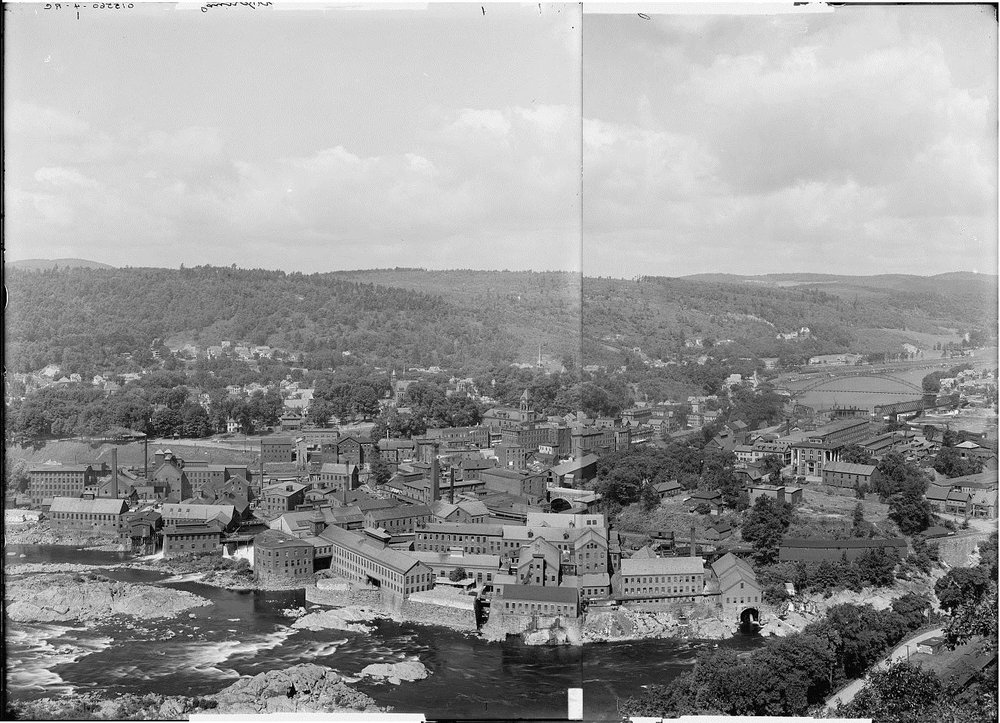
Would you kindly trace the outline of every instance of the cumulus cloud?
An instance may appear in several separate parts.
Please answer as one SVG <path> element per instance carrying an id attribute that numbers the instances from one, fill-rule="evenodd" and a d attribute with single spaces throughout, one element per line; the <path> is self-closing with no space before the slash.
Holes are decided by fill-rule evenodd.
<path id="1" fill-rule="evenodd" d="M 943 8 L 936 14 L 899 8 L 819 17 L 660 18 L 629 42 L 620 20 L 588 16 L 587 40 L 615 37 L 615 52 L 592 60 L 584 97 L 592 99 L 584 124 L 584 271 L 617 268 L 620 274 L 651 273 L 678 274 L 717 270 L 750 273 L 795 270 L 871 273 L 888 270 L 929 273 L 967 267 L 975 256 L 995 259 L 996 215 L 996 77 L 989 50 L 996 26 L 976 24 L 989 19 L 965 13 L 958 18 L 962 33 L 948 24 L 957 18 Z M 981 67 L 973 65 L 965 40 L 977 40 Z"/>
<path id="2" fill-rule="evenodd" d="M 54 244 L 74 239 L 83 246 L 101 245 L 111 256 L 126 255 L 129 247 L 160 248 L 164 264 L 188 257 L 223 263 L 242 260 L 243 248 L 254 248 L 255 263 L 285 268 L 291 263 L 305 269 L 392 265 L 436 258 L 443 265 L 494 268 L 563 268 L 567 257 L 579 258 L 579 109 L 541 105 L 531 107 L 462 108 L 429 116 L 419 147 L 407 152 L 366 154 L 338 144 L 305 155 L 248 159 L 229 144 L 225 132 L 212 127 L 130 130 L 108 136 L 105 154 L 95 152 L 92 139 L 80 136 L 75 147 L 92 149 L 79 169 L 68 162 L 79 154 L 71 146 L 35 147 L 28 155 L 37 167 L 14 175 L 9 189 L 15 226 L 12 248 L 27 248 L 40 238 Z"/>

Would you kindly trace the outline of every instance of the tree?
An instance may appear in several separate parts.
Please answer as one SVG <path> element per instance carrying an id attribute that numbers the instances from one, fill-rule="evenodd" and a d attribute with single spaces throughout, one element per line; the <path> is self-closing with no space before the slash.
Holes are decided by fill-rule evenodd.
<path id="1" fill-rule="evenodd" d="M 641 504 L 644 511 L 648 512 L 657 508 L 660 504 L 660 497 L 652 484 L 648 482 L 642 487 L 640 499 Z"/>
<path id="2" fill-rule="evenodd" d="M 392 473 L 391 469 L 387 462 L 378 455 L 376 450 L 376 455 L 374 460 L 371 464 L 371 468 L 372 478 L 375 484 L 379 486 L 383 485 L 391 479 Z"/>
<path id="3" fill-rule="evenodd" d="M 930 526 L 932 519 L 929 503 L 921 497 L 908 493 L 901 492 L 889 499 L 889 518 L 895 522 L 904 535 L 912 535 L 924 531 Z"/>
<path id="4" fill-rule="evenodd" d="M 840 460 L 844 462 L 869 465 L 874 463 L 874 459 L 868 450 L 856 444 L 852 444 L 844 447 L 840 453 Z"/>
<path id="5" fill-rule="evenodd" d="M 951 612 L 961 605 L 978 602 L 988 588 L 990 582 L 989 573 L 980 567 L 970 568 L 959 567 L 951 569 L 935 583 L 935 592 L 943 609 Z"/>
<path id="6" fill-rule="evenodd" d="M 944 696 L 945 690 L 938 678 L 933 672 L 904 661 L 890 665 L 887 669 L 875 671 L 853 701 L 840 712 L 843 717 L 874 719 L 880 723 L 923 723 L 927 720 L 940 720 L 929 713 Z"/>
<path id="7" fill-rule="evenodd" d="M 5 483 L 5 491 L 8 496 L 13 496 L 27 491 L 30 481 L 30 477 L 28 473 L 29 466 L 26 460 L 22 459 L 18 459 L 10 464 L 10 457 L 5 457 L 4 463 L 6 468 Z"/>
<path id="8" fill-rule="evenodd" d="M 780 503 L 767 497 L 759 497 L 749 511 L 741 529 L 743 539 L 753 544 L 755 558 L 759 564 L 769 564 L 775 561 L 782 537 L 791 520 L 791 506 L 786 503 Z"/>
<path id="9" fill-rule="evenodd" d="M 335 412 L 335 407 L 331 402 L 321 399 L 314 399 L 310 404 L 307 413 L 307 419 L 312 424 L 321 427 L 325 427 L 329 426 L 329 421 Z"/>
<path id="10" fill-rule="evenodd" d="M 936 456 L 933 467 L 938 472 L 950 478 L 974 474 L 977 474 L 982 471 L 983 465 L 982 461 L 972 459 L 966 460 L 962 460 L 957 450 L 952 447 L 943 447 Z"/>
<path id="11" fill-rule="evenodd" d="M 893 574 L 897 563 L 896 557 L 888 553 L 884 549 L 877 548 L 867 550 L 858 558 L 856 563 L 858 571 L 865 582 L 876 587 L 887 587 L 892 585 L 895 579 Z"/>
<path id="12" fill-rule="evenodd" d="M 862 503 L 858 501 L 854 508 L 852 518 L 853 525 L 852 534 L 855 536 L 859 536 L 859 532 L 865 530 L 864 507 Z"/>
<path id="13" fill-rule="evenodd" d="M 458 567 L 451 571 L 448 576 L 450 581 L 455 582 L 460 582 L 466 579 L 467 575 L 466 570 L 462 567 Z"/>
<path id="14" fill-rule="evenodd" d="M 998 600 L 996 584 L 991 582 L 986 593 L 976 599 L 963 602 L 954 609 L 946 627 L 946 634 L 951 648 L 978 637 L 982 637 L 985 642 L 984 646 L 996 651 L 998 630 L 997 611 Z"/>
<path id="15" fill-rule="evenodd" d="M 777 455 L 766 455 L 761 461 L 760 471 L 765 475 L 770 475 L 770 479 L 772 483 L 776 483 L 781 471 L 785 466 L 781 457 Z"/>
<path id="16" fill-rule="evenodd" d="M 893 600 L 891 607 L 902 619 L 908 630 L 915 630 L 925 623 L 930 605 L 929 599 L 924 595 L 911 592 Z"/>

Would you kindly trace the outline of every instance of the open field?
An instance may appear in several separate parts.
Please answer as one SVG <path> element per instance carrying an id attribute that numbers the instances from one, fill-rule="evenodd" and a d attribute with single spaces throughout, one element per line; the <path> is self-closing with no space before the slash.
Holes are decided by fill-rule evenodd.
<path id="1" fill-rule="evenodd" d="M 118 465 L 142 468 L 144 461 L 144 445 L 139 442 L 117 445 L 76 440 L 56 440 L 37 445 L 22 446 L 18 445 L 7 446 L 5 452 L 11 462 L 22 458 L 30 465 L 40 464 L 50 460 L 71 464 L 80 464 L 96 462 L 111 462 L 111 449 L 118 448 Z M 167 441 L 154 443 L 151 439 L 149 446 L 149 458 L 152 465 L 154 451 L 168 447 L 175 454 L 186 460 L 206 462 L 212 464 L 251 464 L 257 460 L 259 445 L 252 444 L 246 449 L 229 449 L 209 444 L 200 444 L 195 441 Z"/>

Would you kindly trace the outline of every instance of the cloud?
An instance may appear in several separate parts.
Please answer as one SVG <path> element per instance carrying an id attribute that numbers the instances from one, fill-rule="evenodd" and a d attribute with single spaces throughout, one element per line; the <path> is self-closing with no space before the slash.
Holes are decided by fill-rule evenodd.
<path id="1" fill-rule="evenodd" d="M 955 16 L 881 12 L 808 18 L 660 18 L 630 43 L 619 22 L 593 23 L 586 36 L 598 46 L 612 36 L 621 61 L 608 55 L 592 61 L 585 95 L 604 116 L 584 113 L 585 269 L 678 274 L 717 270 L 763 273 L 777 269 L 870 272 L 887 265 L 927 274 L 968 266 L 968 257 L 996 255 L 988 240 L 996 236 L 996 78 L 983 49 L 983 70 L 967 67 L 960 44 L 937 30 Z"/>
<path id="2" fill-rule="evenodd" d="M 14 228 L 12 255 L 36 245 L 77 243 L 92 256 L 94 247 L 103 249 L 105 257 L 127 264 L 137 248 L 164 264 L 243 261 L 252 247 L 255 264 L 306 269 L 385 266 L 419 262 L 419 258 L 460 259 L 465 267 L 560 268 L 568 256 L 579 258 L 579 110 L 567 107 L 541 104 L 529 107 L 462 108 L 424 115 L 417 145 L 408 151 L 372 154 L 337 145 L 296 156 L 245 158 L 220 129 L 194 126 L 170 130 L 129 128 L 110 133 L 96 146 L 86 134 L 68 145 L 36 146 L 23 156 L 9 178 Z M 85 164 L 69 163 L 86 147 Z"/>

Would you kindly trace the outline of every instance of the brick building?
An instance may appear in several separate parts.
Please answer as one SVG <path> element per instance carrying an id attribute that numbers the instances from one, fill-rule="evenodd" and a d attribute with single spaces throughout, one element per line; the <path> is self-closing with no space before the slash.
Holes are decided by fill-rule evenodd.
<path id="1" fill-rule="evenodd" d="M 213 519 L 206 522 L 186 522 L 166 525 L 163 529 L 163 557 L 169 557 L 181 555 L 216 554 L 221 554 L 221 539 L 223 526 L 220 521 Z"/>
<path id="2" fill-rule="evenodd" d="M 491 609 L 503 615 L 521 615 L 539 617 L 577 617 L 579 613 L 579 590 L 573 587 L 544 587 L 529 585 L 510 584 L 504 586 L 503 590 L 495 596 Z"/>
<path id="3" fill-rule="evenodd" d="M 293 511 L 299 506 L 305 504 L 306 485 L 296 482 L 286 482 L 262 488 L 259 511 L 262 515 L 269 518 L 288 512 Z"/>
<path id="4" fill-rule="evenodd" d="M 699 557 L 668 557 L 664 558 L 641 559 L 629 558 L 621 561 L 619 573 L 614 577 L 612 583 L 615 588 L 616 597 L 623 602 L 650 603 L 679 602 L 693 602 L 701 598 L 705 585 L 705 569 L 704 560 Z"/>
<path id="5" fill-rule="evenodd" d="M 255 536 L 254 541 L 254 580 L 262 585 L 281 584 L 308 583 L 312 581 L 314 569 L 314 546 L 310 543 L 279 530 L 269 529 Z"/>
<path id="6" fill-rule="evenodd" d="M 129 508 L 125 500 L 104 498 L 86 499 L 67 497 L 54 497 L 48 512 L 51 528 L 61 532 L 78 532 L 97 535 L 118 537 L 123 527 L 124 520 Z"/>
<path id="7" fill-rule="evenodd" d="M 838 562 L 845 558 L 849 561 L 855 560 L 870 550 L 881 550 L 901 558 L 906 556 L 908 548 L 905 538 L 874 539 L 822 540 L 785 538 L 779 545 L 779 561 L 783 562 L 790 561 L 819 562 L 823 561 Z"/>
<path id="8" fill-rule="evenodd" d="M 29 469 L 29 485 L 28 492 L 32 505 L 42 505 L 56 497 L 80 497 L 87 486 L 96 486 L 98 478 L 107 474 L 109 470 L 105 463 L 99 465 L 91 464 L 68 465 L 60 464 L 43 464 Z"/>
<path id="9" fill-rule="evenodd" d="M 825 464 L 822 471 L 822 479 L 824 484 L 837 487 L 855 489 L 862 485 L 870 487 L 878 480 L 879 474 L 876 465 L 850 463 L 837 460 Z"/>
<path id="10" fill-rule="evenodd" d="M 261 460 L 263 464 L 278 463 L 290 463 L 294 461 L 294 453 L 295 444 L 293 439 L 289 437 L 276 437 L 272 438 L 266 438 L 261 440 Z"/>
<path id="11" fill-rule="evenodd" d="M 384 541 L 363 532 L 354 532 L 331 526 L 325 529 L 313 543 L 324 546 L 330 555 L 329 568 L 342 577 L 369 584 L 380 589 L 389 602 L 399 604 L 412 593 L 432 589 L 434 585 L 434 574 L 430 567 L 405 553 L 389 548 Z"/>

